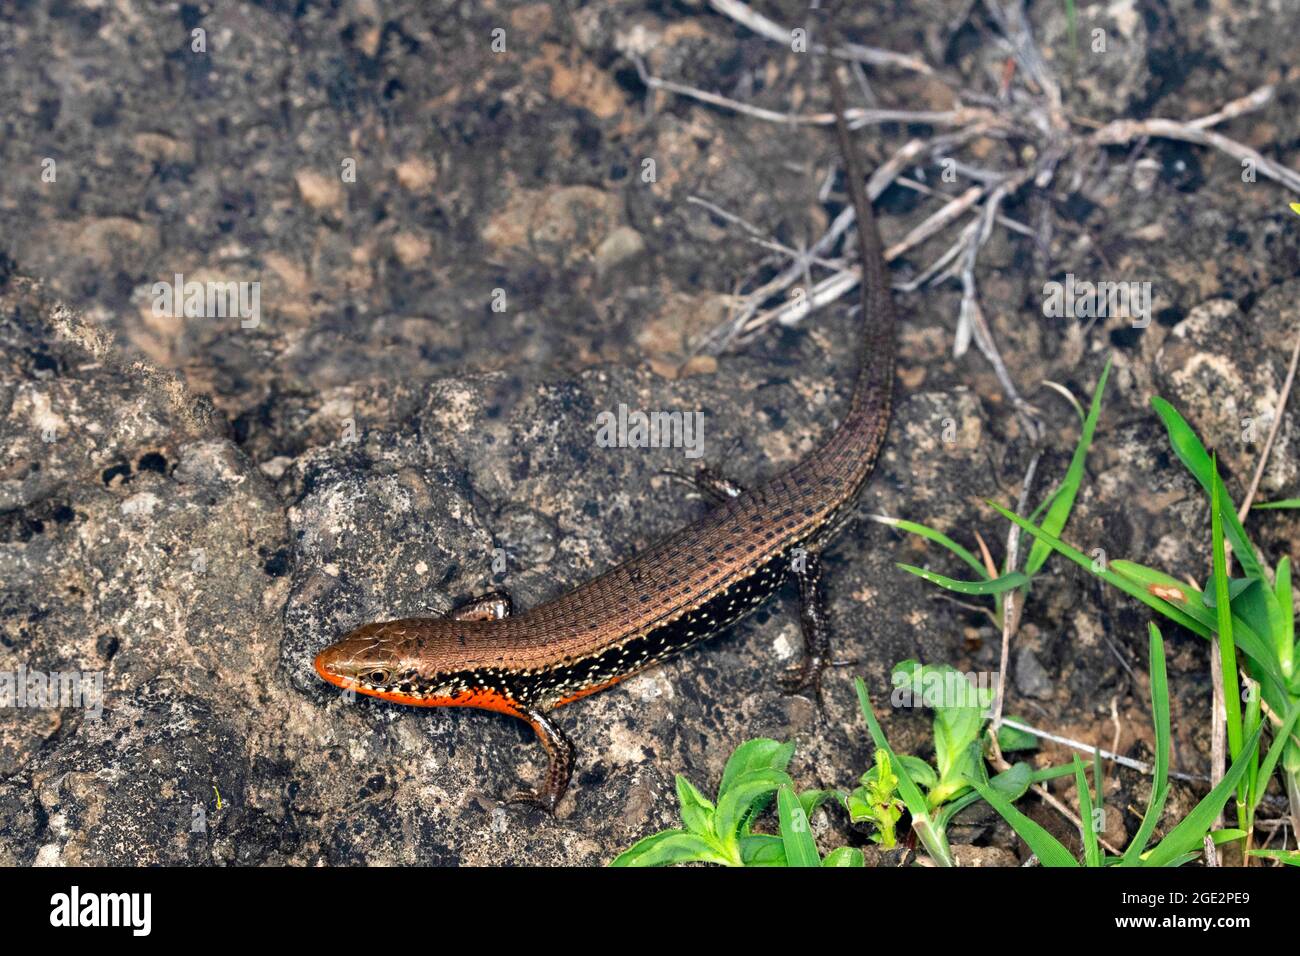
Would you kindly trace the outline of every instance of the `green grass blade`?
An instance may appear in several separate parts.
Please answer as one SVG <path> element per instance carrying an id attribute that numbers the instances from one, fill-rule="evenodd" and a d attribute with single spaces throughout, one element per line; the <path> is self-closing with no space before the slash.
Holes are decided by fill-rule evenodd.
<path id="1" fill-rule="evenodd" d="M 1235 761 L 1217 786 L 1153 848 L 1143 865 L 1150 866 L 1165 866 L 1174 864 L 1180 856 L 1194 852 L 1217 821 L 1221 812 L 1249 768 L 1249 755 L 1258 747 L 1263 728 L 1261 724 L 1250 736 L 1243 746 L 1243 757 Z"/>
<path id="2" fill-rule="evenodd" d="M 1269 502 L 1257 503 L 1252 506 L 1252 510 L 1300 509 L 1300 498 L 1292 498 Z"/>
<path id="3" fill-rule="evenodd" d="M 1260 765 L 1257 779 L 1261 782 L 1253 798 L 1252 812 L 1263 798 L 1267 783 L 1295 728 L 1300 717 L 1300 700 L 1292 703 L 1282 721 L 1275 731 L 1272 743 L 1264 759 Z"/>
<path id="4" fill-rule="evenodd" d="M 989 574 L 982 561 L 969 550 L 942 532 L 917 522 L 884 516 L 875 516 L 874 520 L 886 525 L 911 533 L 938 544 L 950 551 L 972 568 L 983 579 L 989 579 Z"/>
<path id="5" fill-rule="evenodd" d="M 1216 484 L 1220 491 L 1227 538 L 1231 541 L 1237 559 L 1246 575 L 1266 582 L 1265 572 L 1245 531 L 1236 515 L 1236 510 L 1231 498 L 1215 470 L 1212 460 L 1194 431 L 1172 405 L 1157 396 L 1153 396 L 1150 402 L 1165 426 L 1175 453 L 1210 496 Z"/>
<path id="6" fill-rule="evenodd" d="M 1212 640 L 1218 626 L 1217 610 L 1212 604 L 1213 594 L 1206 595 L 1187 584 L 1159 571 L 1121 559 L 1114 559 L 1109 564 L 1110 569 L 1123 578 L 1135 583 L 1152 595 L 1178 608 L 1197 620 L 1203 629 L 1195 632 Z M 1249 594 L 1251 588 L 1264 587 L 1263 583 L 1250 579 L 1229 580 L 1229 590 L 1233 600 L 1233 635 L 1235 643 L 1267 679 L 1266 698 L 1280 709 L 1285 709 L 1285 684 L 1274 649 L 1250 625 L 1240 612 L 1243 602 L 1237 602 L 1235 592 Z"/>
<path id="7" fill-rule="evenodd" d="M 1093 800 L 1096 808 L 1099 812 L 1104 810 L 1104 780 L 1101 756 L 1099 751 L 1094 748 L 1092 765 L 1093 775 Z"/>
<path id="8" fill-rule="evenodd" d="M 1111 370 L 1112 360 L 1108 359 L 1095 388 L 1090 408 L 1065 476 L 1041 524 L 1043 529 L 1054 536 L 1059 535 L 1067 523 L 1083 478 L 1086 459 L 1099 418 L 1105 387 Z M 1035 540 L 1025 564 L 1025 573 L 1032 577 L 1040 569 L 1051 553 L 1051 547 L 1042 540 Z"/>
<path id="9" fill-rule="evenodd" d="M 1288 681 L 1294 674 L 1294 647 L 1295 643 L 1294 608 L 1290 559 L 1284 556 L 1279 562 L 1276 573 L 1275 595 L 1277 600 L 1278 614 L 1278 625 L 1275 631 L 1274 642 L 1280 670 Z"/>
<path id="10" fill-rule="evenodd" d="M 1155 765 L 1152 789 L 1147 808 L 1137 832 L 1123 854 L 1121 865 L 1128 866 L 1139 865 L 1141 855 L 1162 814 L 1168 796 L 1168 779 L 1171 739 L 1168 688 L 1163 641 L 1158 627 L 1152 622 L 1149 627 L 1150 680 L 1155 741 Z"/>
<path id="11" fill-rule="evenodd" d="M 1276 860 L 1290 866 L 1300 866 L 1300 851 L 1294 850 L 1251 850 L 1248 855 L 1256 857 L 1271 859 Z"/>
<path id="12" fill-rule="evenodd" d="M 1204 637 L 1210 637 L 1212 628 L 1201 623 L 1181 608 L 1150 593 L 1147 589 L 1128 581 L 1109 569 L 1093 570 L 1093 559 L 1057 538 L 1047 533 L 1020 516 L 988 499 L 987 504 L 1008 520 L 1016 524 L 1036 538 L 1047 541 L 1050 546 L 1069 559 L 1156 610 L 1171 620 Z"/>
<path id="13" fill-rule="evenodd" d="M 955 579 L 924 569 L 898 562 L 896 566 L 925 580 L 949 590 L 968 595 L 979 595 L 1000 594 L 1028 583 L 1028 576 L 1020 572 L 1014 572 L 991 580 L 973 581 L 966 581 Z"/>
<path id="14" fill-rule="evenodd" d="M 1242 737 L 1242 723 L 1240 705 L 1240 691 L 1233 634 L 1233 619 L 1228 581 L 1223 522 L 1223 499 L 1215 455 L 1212 461 L 1213 476 L 1211 516 L 1212 520 L 1213 576 L 1217 623 L 1216 645 L 1220 659 L 1224 689 L 1224 702 L 1230 758 L 1235 761 L 1241 753 Z"/>
<path id="15" fill-rule="evenodd" d="M 1101 867 L 1101 855 L 1096 826 L 1096 817 L 1082 762 L 1076 753 L 1073 758 L 1073 768 L 1079 800 L 1079 808 L 1085 857 L 1085 866 L 1090 867 Z"/>
<path id="16" fill-rule="evenodd" d="M 1046 533 L 1020 516 L 988 499 L 987 504 L 1003 516 L 1037 538 L 1047 540 L 1053 548 L 1072 561 L 1155 610 L 1170 620 L 1207 639 L 1212 639 L 1214 632 L 1214 620 L 1200 603 L 1200 592 L 1165 575 L 1160 576 L 1180 588 L 1187 603 L 1182 605 L 1162 598 L 1149 587 L 1128 579 L 1113 569 L 1121 562 L 1115 560 L 1104 570 L 1094 570 L 1092 559 L 1068 544 Z M 1274 655 L 1266 643 L 1240 618 L 1234 615 L 1234 638 L 1241 648 L 1260 668 L 1269 681 L 1266 697 L 1271 702 L 1285 700 L 1285 684 L 1278 672 Z M 1131 562 L 1123 562 L 1131 568 L 1142 567 Z M 1199 616 L 1192 606 L 1193 600 L 1200 609 Z M 1147 572 L 1158 574 L 1151 569 L 1143 568 Z"/>
<path id="17" fill-rule="evenodd" d="M 1002 794 L 986 783 L 972 781 L 973 785 L 982 798 L 999 813 L 1025 842 L 1044 867 L 1078 867 L 1078 863 L 1065 846 L 1038 824 L 1015 808 Z"/>

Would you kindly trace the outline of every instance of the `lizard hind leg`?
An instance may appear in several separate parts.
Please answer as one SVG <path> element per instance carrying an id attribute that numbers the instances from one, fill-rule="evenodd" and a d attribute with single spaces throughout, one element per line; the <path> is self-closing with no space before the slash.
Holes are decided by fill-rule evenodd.
<path id="1" fill-rule="evenodd" d="M 740 496 L 745 490 L 740 484 L 728 478 L 706 465 L 701 465 L 693 475 L 665 469 L 662 473 L 692 486 L 707 498 L 716 503 L 721 503 Z"/>
<path id="2" fill-rule="evenodd" d="M 799 588 L 801 629 L 804 637 L 804 656 L 801 662 L 789 668 L 779 681 L 784 692 L 792 694 L 811 693 L 821 705 L 821 677 L 830 660 L 830 637 L 828 615 L 820 593 L 821 563 L 817 552 L 809 551 L 803 557 L 802 568 L 796 567 L 792 569 Z"/>
<path id="3" fill-rule="evenodd" d="M 536 790 L 524 790 L 516 793 L 507 799 L 506 803 L 535 805 L 552 815 L 568 787 L 575 761 L 575 751 L 572 743 L 554 721 L 540 710 L 526 709 L 520 715 L 533 729 L 548 755 L 548 766 L 542 787 Z"/>

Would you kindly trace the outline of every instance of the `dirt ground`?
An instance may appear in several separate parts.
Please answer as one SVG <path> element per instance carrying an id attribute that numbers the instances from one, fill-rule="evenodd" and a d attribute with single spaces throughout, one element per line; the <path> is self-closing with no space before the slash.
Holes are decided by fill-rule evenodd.
<path id="1" fill-rule="evenodd" d="M 959 602 L 896 567 L 899 561 L 966 577 L 951 555 L 865 519 L 825 554 L 835 653 L 856 662 L 828 675 L 824 711 L 774 684 L 800 644 L 792 589 L 727 634 L 556 715 L 579 749 L 573 787 L 554 818 L 499 801 L 544 768 L 527 726 L 496 714 L 347 700 L 311 671 L 312 654 L 366 620 L 434 614 L 497 585 L 529 608 L 613 565 L 701 513 L 702 503 L 661 472 L 692 467 L 679 449 L 602 448 L 593 438 L 598 413 L 619 408 L 703 411 L 706 461 L 750 486 L 796 461 L 834 428 L 856 369 L 853 292 L 791 324 L 771 323 L 720 346 L 713 334 L 828 231 L 846 201 L 829 126 L 787 121 L 829 110 L 822 55 L 793 49 L 733 15 L 746 9 L 785 31 L 803 25 L 808 4 L 785 2 L 420 3 L 365 0 L 325 5 L 272 3 L 9 3 L 0 18 L 0 669 L 102 674 L 103 714 L 76 707 L 0 709 L 0 864 L 602 864 L 639 838 L 676 823 L 675 773 L 712 793 L 731 749 L 752 736 L 797 740 L 791 772 L 799 786 L 851 788 L 872 759 L 851 680 L 864 677 L 895 749 L 932 756 L 929 713 L 888 707 L 890 668 L 908 658 L 995 673 L 1002 638 L 977 599 Z M 901 163 L 876 204 L 898 289 L 898 384 L 889 438 L 859 512 L 922 520 L 1003 560 L 1008 528 L 984 499 L 1015 506 L 1027 468 L 1037 460 L 1031 507 L 1063 477 L 1080 420 L 1052 382 L 1086 403 L 1108 357 L 1115 368 L 1067 540 L 1205 581 L 1210 512 L 1148 404 L 1167 397 L 1201 433 L 1240 500 L 1262 453 L 1300 321 L 1300 198 L 1233 148 L 1300 170 L 1296 43 L 1281 0 L 1120 0 L 1096 4 L 1030 3 L 1023 32 L 968 0 L 868 1 L 832 13 L 845 39 L 900 56 L 862 64 L 851 105 L 885 111 L 855 133 L 870 170 L 912 143 L 967 130 L 951 147 Z M 1152 748 L 1144 608 L 1055 558 L 1034 582 L 1005 674 L 1008 712 L 1050 732 L 1147 760 Z M 1209 654 L 1199 637 L 1167 627 L 1176 771 L 1208 773 Z M 1149 318 L 1044 315 L 1045 285 L 1068 278 L 1150 284 Z M 159 316 L 155 284 L 185 281 L 257 283 L 257 316 Z M 1014 865 L 1028 852 L 981 804 L 961 815 L 951 837 L 970 864 Z M 998 183 L 1008 185 L 969 271 L 912 286 L 982 216 Z M 1109 839 L 1136 830 L 1149 779 L 1108 766 Z M 1295 413 L 1280 425 L 1257 498 L 1298 495 Z M 1193 121 L 1269 88 L 1209 127 L 1235 145 L 1193 142 L 1123 121 Z M 1300 554 L 1300 523 L 1278 511 L 1249 522 L 1269 558 Z M 823 847 L 870 844 L 834 807 L 812 821 Z M 1031 795 L 1022 808 L 1071 846 L 1079 840 L 1067 819 Z M 925 239 L 911 233 L 973 187 L 979 200 Z M 1175 782 L 1168 820 L 1187 811 L 1204 787 Z M 834 241 L 807 268 L 818 283 L 845 249 Z M 772 309 L 805 283 L 798 274 L 757 306 Z M 1028 758 L 1046 767 L 1071 753 L 1047 744 Z"/>

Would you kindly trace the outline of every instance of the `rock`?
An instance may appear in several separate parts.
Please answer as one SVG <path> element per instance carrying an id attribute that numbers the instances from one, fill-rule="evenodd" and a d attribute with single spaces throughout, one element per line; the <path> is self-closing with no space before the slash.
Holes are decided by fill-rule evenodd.
<path id="1" fill-rule="evenodd" d="M 1017 691 L 1024 696 L 1047 700 L 1054 696 L 1054 685 L 1051 677 L 1030 648 L 1023 645 L 1017 648 L 1014 679 Z"/>
<path id="2" fill-rule="evenodd" d="M 1255 306 L 1259 314 L 1248 320 L 1235 302 L 1215 298 L 1195 308 L 1173 328 L 1156 356 L 1156 372 L 1164 395 L 1197 430 L 1206 446 L 1217 450 L 1233 469 L 1249 475 L 1273 425 L 1290 351 L 1281 332 L 1289 324 L 1295 328 L 1294 307 L 1300 283 L 1295 281 L 1270 290 Z M 1300 471 L 1296 453 L 1297 431 L 1294 416 L 1283 417 L 1261 486 L 1264 497 L 1293 486 Z"/>
<path id="3" fill-rule="evenodd" d="M 640 255 L 645 249 L 645 244 L 639 233 L 627 226 L 618 226 L 597 245 L 595 253 L 595 264 L 598 275 L 603 277 L 616 268 Z"/>
<path id="4" fill-rule="evenodd" d="M 336 212 L 341 208 L 343 201 L 343 187 L 339 177 L 326 175 L 311 169 L 302 169 L 295 173 L 294 179 L 300 196 L 311 208 L 319 212 Z"/>
<path id="5" fill-rule="evenodd" d="M 958 866 L 983 868 L 992 867 L 1020 867 L 1020 862 L 1013 853 L 1003 847 L 966 845 L 960 844 L 952 847 L 954 857 Z"/>

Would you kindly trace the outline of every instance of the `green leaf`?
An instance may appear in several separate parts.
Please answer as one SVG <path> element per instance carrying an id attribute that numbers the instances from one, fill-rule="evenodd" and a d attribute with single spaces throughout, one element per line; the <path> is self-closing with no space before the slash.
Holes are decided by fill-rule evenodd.
<path id="1" fill-rule="evenodd" d="M 999 813 L 1025 842 L 1044 867 L 1078 867 L 1078 863 L 1064 846 L 1039 825 L 1019 811 L 1000 793 L 990 785 L 979 781 L 972 781 L 973 786 L 983 799 Z"/>
<path id="2" fill-rule="evenodd" d="M 1028 763 L 1019 762 L 994 776 L 989 782 L 990 786 L 1011 801 L 1015 801 L 1025 794 L 1034 781 L 1034 770 Z"/>
<path id="3" fill-rule="evenodd" d="M 1026 793 L 1031 785 L 1069 772 L 1069 768 L 1050 768 L 1040 771 L 1034 771 L 1030 765 L 1024 762 L 1018 762 L 989 780 L 989 785 L 1013 803 Z M 944 804 L 937 814 L 939 828 L 946 830 L 957 814 L 980 799 L 979 793 L 973 789 Z"/>
<path id="4" fill-rule="evenodd" d="M 849 813 L 851 822 L 858 823 L 875 819 L 875 808 L 871 800 L 867 787 L 857 787 L 846 797 L 845 808 Z"/>
<path id="5" fill-rule="evenodd" d="M 1216 604 L 1217 630 L 1216 642 L 1221 664 L 1222 677 L 1224 684 L 1224 702 L 1230 757 L 1235 760 L 1241 753 L 1242 731 L 1239 681 L 1233 637 L 1233 615 L 1228 583 L 1223 523 L 1224 519 L 1222 483 L 1218 474 L 1216 455 L 1212 460 L 1213 479 L 1211 515 L 1212 523 L 1212 561 L 1213 589 Z"/>
<path id="6" fill-rule="evenodd" d="M 791 786 L 783 785 L 778 791 L 777 801 L 780 829 L 788 867 L 813 867 L 820 866 L 821 861 L 807 818 Z"/>
<path id="7" fill-rule="evenodd" d="M 1258 857 L 1276 860 L 1290 866 L 1300 866 L 1300 851 L 1294 850 L 1251 850 L 1248 855 Z"/>
<path id="8" fill-rule="evenodd" d="M 1079 809 L 1082 826 L 1082 834 L 1085 856 L 1085 865 L 1090 868 L 1101 866 L 1101 854 L 1091 794 L 1088 787 L 1083 764 L 1076 753 L 1073 757 L 1073 766 L 1079 802 Z"/>
<path id="9" fill-rule="evenodd" d="M 1263 724 L 1257 727 L 1245 743 L 1240 757 L 1235 760 L 1219 784 L 1182 819 L 1151 851 L 1143 862 L 1144 866 L 1161 866 L 1174 865 L 1176 860 L 1186 854 L 1193 853 L 1214 825 L 1227 802 L 1235 791 L 1250 765 L 1250 757 L 1258 746 L 1263 729 Z"/>
<path id="10" fill-rule="evenodd" d="M 834 790 L 824 790 L 812 789 L 798 793 L 798 799 L 805 815 L 810 818 L 822 804 L 832 799 L 838 799 L 842 801 L 843 795 Z"/>
<path id="11" fill-rule="evenodd" d="M 1171 404 L 1157 396 L 1153 396 L 1150 402 L 1164 424 L 1175 453 L 1201 485 L 1207 495 L 1211 495 L 1217 484 L 1220 494 L 1227 538 L 1231 541 L 1234 553 L 1244 572 L 1248 577 L 1266 580 L 1264 570 L 1244 529 L 1237 517 L 1235 506 L 1217 474 L 1212 461 L 1196 433 Z"/>
<path id="12" fill-rule="evenodd" d="M 1046 532 L 1055 536 L 1059 535 L 1066 525 L 1083 478 L 1086 459 L 1099 417 L 1105 388 L 1113 360 L 1108 359 L 1095 388 L 1088 415 L 1082 427 L 1080 436 L 1065 477 L 1041 525 Z M 1051 552 L 1050 546 L 1041 540 L 1035 540 L 1026 562 L 1025 571 L 1031 577 L 1041 568 Z"/>
<path id="13" fill-rule="evenodd" d="M 998 729 L 998 745 L 1003 752 L 1011 751 L 1037 749 L 1039 745 L 1038 737 L 1029 732 L 1003 724 Z M 1021 718 L 1013 716 L 1008 717 L 1020 723 L 1024 722 Z"/>
<path id="14" fill-rule="evenodd" d="M 617 867 L 652 867 L 688 862 L 706 862 L 727 865 L 733 863 L 697 835 L 680 830 L 666 830 L 641 840 L 613 860 L 610 865 Z"/>
<path id="15" fill-rule="evenodd" d="M 945 547 L 973 569 L 983 579 L 988 579 L 989 575 L 984 565 L 974 554 L 942 532 L 922 524 L 902 519 L 883 517 L 877 517 L 879 522 L 914 534 Z"/>
<path id="16" fill-rule="evenodd" d="M 971 744 L 979 738 L 985 719 L 986 708 L 991 702 L 992 692 L 975 686 L 960 672 L 948 665 L 923 665 L 914 660 L 905 660 L 895 666 L 891 679 L 895 687 L 910 686 L 913 690 L 913 703 L 924 703 L 934 709 L 935 760 L 939 775 L 938 784 L 930 790 L 928 801 L 930 808 L 935 808 L 965 790 L 971 770 Z M 919 689 L 921 701 L 914 700 Z"/>
<path id="17" fill-rule="evenodd" d="M 706 839 L 713 836 L 713 822 L 714 805 L 701 794 L 685 776 L 678 774 L 676 778 L 676 789 L 680 807 L 680 813 L 683 823 L 688 831 Z"/>
<path id="18" fill-rule="evenodd" d="M 1295 612 L 1291 573 L 1291 564 L 1289 558 L 1285 556 L 1279 560 L 1276 575 L 1275 594 L 1277 609 L 1277 623 L 1273 633 L 1279 668 L 1286 679 L 1290 680 L 1294 674 L 1294 653 L 1295 637 L 1294 616 Z"/>
<path id="19" fill-rule="evenodd" d="M 745 742 L 735 749 L 725 766 L 718 792 L 719 801 L 724 796 L 737 778 L 746 773 L 761 769 L 786 770 L 793 755 L 795 747 L 794 741 L 783 743 L 767 738 L 757 738 Z"/>
<path id="20" fill-rule="evenodd" d="M 1229 605 L 1234 604 L 1241 595 L 1248 590 L 1257 586 L 1259 582 L 1255 579 L 1249 578 L 1228 578 L 1228 585 Z M 1202 597 L 1205 607 L 1217 611 L 1217 595 L 1213 592 L 1203 592 Z"/>
<path id="21" fill-rule="evenodd" d="M 1000 594 L 1028 583 L 1029 578 L 1021 572 L 1014 572 L 991 580 L 975 581 L 966 581 L 955 579 L 924 569 L 902 563 L 896 563 L 896 566 L 929 582 L 955 592 L 970 595 L 981 595 Z"/>
<path id="22" fill-rule="evenodd" d="M 767 834 L 757 834 L 743 837 L 739 845 L 741 861 L 745 867 L 787 867 L 784 843 L 781 837 Z"/>
<path id="23" fill-rule="evenodd" d="M 1262 510 L 1293 509 L 1300 508 L 1300 498 L 1292 498 L 1269 502 L 1257 503 L 1253 505 L 1253 510 Z"/>
<path id="24" fill-rule="evenodd" d="M 840 867 L 861 868 L 865 866 L 864 856 L 859 849 L 850 847 L 841 847 L 834 850 L 824 858 L 820 866 L 829 868 Z"/>
<path id="25" fill-rule="evenodd" d="M 908 754 L 894 755 L 891 759 L 896 762 L 901 762 L 906 768 L 910 777 L 919 786 L 931 790 L 938 782 L 938 775 L 932 766 L 921 758 Z M 860 779 L 863 784 L 871 783 L 878 779 L 878 767 L 873 765 Z"/>
<path id="26" fill-rule="evenodd" d="M 1152 788 L 1147 808 L 1136 834 L 1123 854 L 1121 865 L 1130 866 L 1137 865 L 1151 835 L 1159 821 L 1168 796 L 1168 778 L 1171 742 L 1169 700 L 1163 641 L 1159 629 L 1154 623 L 1149 623 L 1149 678 L 1151 689 L 1152 711 L 1155 739 L 1155 767 Z"/>
<path id="27" fill-rule="evenodd" d="M 725 794 L 721 796 L 713 816 L 714 833 L 719 840 L 729 845 L 745 834 L 740 832 L 756 803 L 764 802 L 783 785 L 793 785 L 790 777 L 782 771 L 774 769 L 757 769 L 742 773 L 732 781 Z"/>

